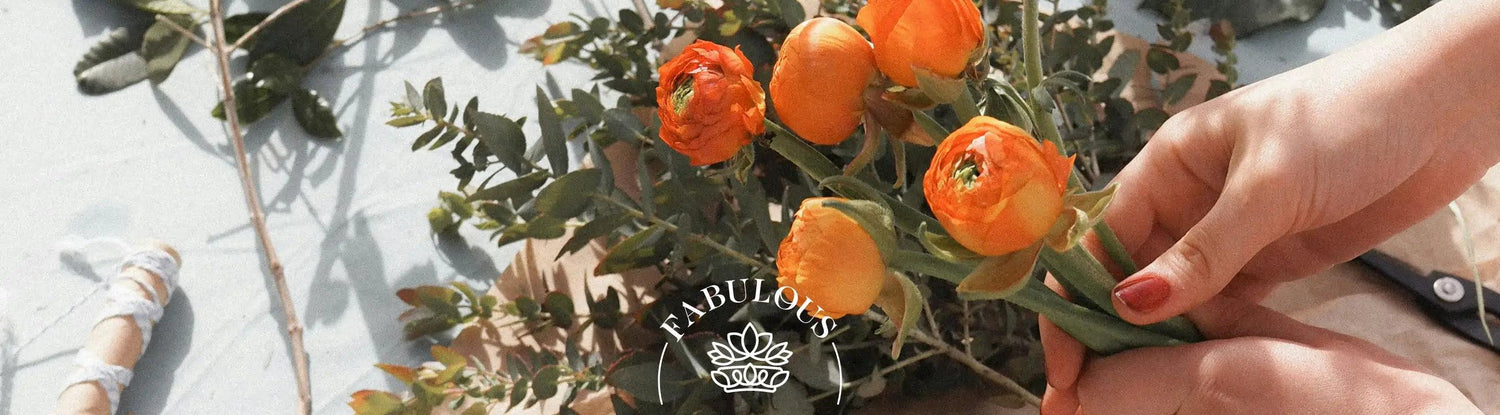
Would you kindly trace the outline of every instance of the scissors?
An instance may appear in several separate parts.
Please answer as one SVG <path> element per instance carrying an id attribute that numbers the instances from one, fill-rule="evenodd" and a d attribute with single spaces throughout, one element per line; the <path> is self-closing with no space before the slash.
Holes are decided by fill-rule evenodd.
<path id="1" fill-rule="evenodd" d="M 1500 353 L 1500 318 L 1500 294 L 1488 289 L 1476 286 L 1473 282 L 1445 272 L 1435 271 L 1426 276 L 1419 274 L 1409 265 L 1391 256 L 1372 250 L 1356 258 L 1388 279 L 1400 285 L 1414 294 L 1425 312 L 1451 330 L 1479 345 Z M 1484 296 L 1484 316 L 1489 320 L 1490 329 L 1497 339 L 1493 341 L 1486 335 L 1480 313 L 1479 296 Z"/>

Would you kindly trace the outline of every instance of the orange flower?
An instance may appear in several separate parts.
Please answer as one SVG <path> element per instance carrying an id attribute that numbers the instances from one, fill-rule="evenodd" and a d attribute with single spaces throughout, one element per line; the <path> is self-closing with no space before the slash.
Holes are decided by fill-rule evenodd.
<path id="1" fill-rule="evenodd" d="M 887 271 L 883 257 L 875 241 L 858 222 L 839 209 L 825 205 L 825 202 L 847 201 L 839 198 L 821 197 L 806 199 L 799 208 L 787 237 L 781 242 L 776 263 L 778 270 L 778 284 L 794 288 L 797 293 L 813 301 L 809 314 L 838 318 L 848 314 L 858 314 L 868 310 L 879 294 Z"/>
<path id="2" fill-rule="evenodd" d="M 1004 255 L 1029 246 L 1045 235 L 1061 213 L 1073 158 L 1061 156 L 1052 142 L 1040 143 L 1025 131 L 1013 125 L 985 116 L 975 117 L 940 144 L 924 179 L 924 194 L 936 217 L 955 240 L 974 252 L 988 256 Z"/>
<path id="3" fill-rule="evenodd" d="M 770 85 L 770 93 L 778 115 L 788 128 L 810 142 L 825 145 L 837 144 L 850 136 L 858 126 L 865 111 L 864 92 L 875 72 L 874 57 L 871 46 L 859 33 L 846 23 L 832 18 L 818 17 L 804 22 L 793 28 L 783 44 Z"/>
<path id="4" fill-rule="evenodd" d="M 858 12 L 857 23 L 869 33 L 874 46 L 876 62 L 883 73 L 897 83 L 909 87 L 918 87 L 913 68 L 923 68 L 945 78 L 957 78 L 974 59 L 985 39 L 984 29 L 979 12 L 971 0 L 871 0 Z"/>
<path id="5" fill-rule="evenodd" d="M 659 117 L 662 123 L 660 136 L 668 146 L 689 157 L 691 164 L 698 166 L 712 164 L 729 159 L 742 147 L 751 143 L 752 137 L 764 133 L 764 92 L 758 82 L 754 80 L 752 63 L 738 50 L 700 40 L 689 46 L 678 56 L 661 66 L 659 86 L 656 90 Z"/>

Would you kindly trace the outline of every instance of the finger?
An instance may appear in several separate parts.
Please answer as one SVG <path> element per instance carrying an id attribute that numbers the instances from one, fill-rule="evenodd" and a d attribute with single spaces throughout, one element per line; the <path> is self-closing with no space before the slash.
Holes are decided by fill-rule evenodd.
<path id="1" fill-rule="evenodd" d="M 1045 317 L 1038 314 L 1038 323 L 1039 335 L 1044 351 L 1044 367 L 1048 384 L 1052 386 L 1064 389 L 1072 389 L 1083 364 L 1087 352 L 1084 346 L 1078 341 L 1058 327 Z M 1048 287 L 1066 297 L 1066 292 L 1058 282 L 1049 275 L 1045 282 Z"/>
<path id="2" fill-rule="evenodd" d="M 1078 411 L 1079 407 L 1076 391 L 1071 389 L 1060 389 L 1053 386 L 1049 385 L 1044 393 L 1040 407 L 1040 413 L 1043 415 L 1073 415 Z"/>
<path id="3" fill-rule="evenodd" d="M 1265 181 L 1256 179 L 1237 182 L 1228 186 L 1211 210 L 1180 239 L 1159 257 L 1139 272 L 1118 284 L 1114 290 L 1113 303 L 1122 318 L 1136 324 L 1152 324 L 1186 312 L 1219 293 L 1257 252 L 1286 233 L 1290 219 L 1272 198 L 1251 195 L 1271 191 Z"/>
<path id="4" fill-rule="evenodd" d="M 1176 413 L 1193 407 L 1202 408 L 1202 387 L 1210 382 L 1215 390 L 1241 393 L 1264 387 L 1255 380 L 1245 380 L 1246 371 L 1276 372 L 1277 358 L 1293 362 L 1301 362 L 1293 357 L 1298 353 L 1341 344 L 1341 335 L 1306 325 L 1261 306 L 1236 298 L 1216 297 L 1187 315 L 1209 339 L 1220 339 L 1178 347 L 1145 348 L 1089 360 L 1076 383 L 1076 398 L 1086 413 L 1135 414 L 1159 414 Z"/>
<path id="5" fill-rule="evenodd" d="M 1288 340 L 1314 347 L 1323 347 L 1347 339 L 1343 335 L 1324 329 L 1304 324 L 1290 317 L 1244 299 L 1224 296 L 1217 296 L 1186 314 L 1187 318 L 1194 322 L 1200 331 L 1209 339 L 1221 339 L 1241 337 L 1264 337 Z"/>

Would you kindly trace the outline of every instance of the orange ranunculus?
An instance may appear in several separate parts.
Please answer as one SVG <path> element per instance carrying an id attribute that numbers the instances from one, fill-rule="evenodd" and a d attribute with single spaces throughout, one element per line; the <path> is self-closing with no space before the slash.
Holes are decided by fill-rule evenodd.
<path id="1" fill-rule="evenodd" d="M 841 317 L 847 314 L 861 314 L 873 304 L 880 292 L 887 270 L 883 257 L 874 239 L 857 221 L 835 207 L 827 206 L 825 202 L 847 201 L 837 198 L 822 197 L 805 199 L 797 212 L 788 236 L 781 242 L 776 263 L 778 270 L 778 284 L 794 288 L 798 294 L 813 301 L 807 312 L 816 316 Z"/>
<path id="2" fill-rule="evenodd" d="M 936 217 L 955 240 L 974 252 L 989 256 L 1003 255 L 1027 247 L 1044 236 L 1061 214 L 1073 158 L 1061 156 L 1052 142 L 1040 143 L 1025 131 L 1013 125 L 985 116 L 974 118 L 939 145 L 923 183 L 925 196 Z"/>
<path id="3" fill-rule="evenodd" d="M 957 78 L 981 50 L 985 39 L 984 26 L 977 8 L 971 0 L 871 0 L 858 12 L 857 22 L 869 34 L 874 45 L 875 59 L 882 72 L 898 84 L 909 87 L 918 87 L 913 67 L 922 68 L 942 77 Z"/>
<path id="4" fill-rule="evenodd" d="M 859 33 L 846 23 L 832 18 L 818 17 L 804 22 L 793 28 L 783 44 L 770 85 L 770 93 L 777 113 L 786 126 L 808 141 L 824 145 L 838 144 L 851 135 L 860 123 L 865 111 L 864 92 L 875 72 L 874 56 L 870 45 Z"/>
<path id="5" fill-rule="evenodd" d="M 764 133 L 764 92 L 758 82 L 753 79 L 753 65 L 739 50 L 700 40 L 689 46 L 679 55 L 660 67 L 660 82 L 656 91 L 659 117 L 662 123 L 660 134 L 666 144 L 689 158 L 694 166 L 708 165 L 729 159 L 742 147 L 751 143 L 753 137 Z"/>

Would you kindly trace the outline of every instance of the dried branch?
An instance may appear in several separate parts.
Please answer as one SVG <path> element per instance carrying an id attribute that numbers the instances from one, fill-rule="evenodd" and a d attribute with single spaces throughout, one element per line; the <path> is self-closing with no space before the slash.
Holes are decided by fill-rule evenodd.
<path id="1" fill-rule="evenodd" d="M 969 368 L 979 376 L 1019 396 L 1028 404 L 1039 407 L 1041 399 L 1015 381 L 989 367 L 968 354 L 920 330 L 913 330 L 909 333 L 911 338 L 941 351 L 951 359 Z"/>
<path id="2" fill-rule="evenodd" d="M 211 49 L 216 58 L 228 132 L 234 146 L 237 166 L 245 199 L 251 214 L 251 221 L 259 240 L 273 281 L 277 288 L 291 346 L 298 391 L 299 404 L 298 413 L 306 415 L 311 413 L 310 383 L 307 356 L 303 344 L 303 328 L 298 318 L 287 285 L 282 265 L 268 234 L 265 217 L 257 190 L 250 170 L 233 90 L 229 65 L 230 55 L 239 43 L 232 47 L 227 45 L 221 5 L 221 0 L 210 0 L 210 20 L 214 33 L 214 44 Z M 250 39 L 258 30 L 292 7 L 306 0 L 298 0 L 279 9 L 240 38 L 240 42 Z"/>

